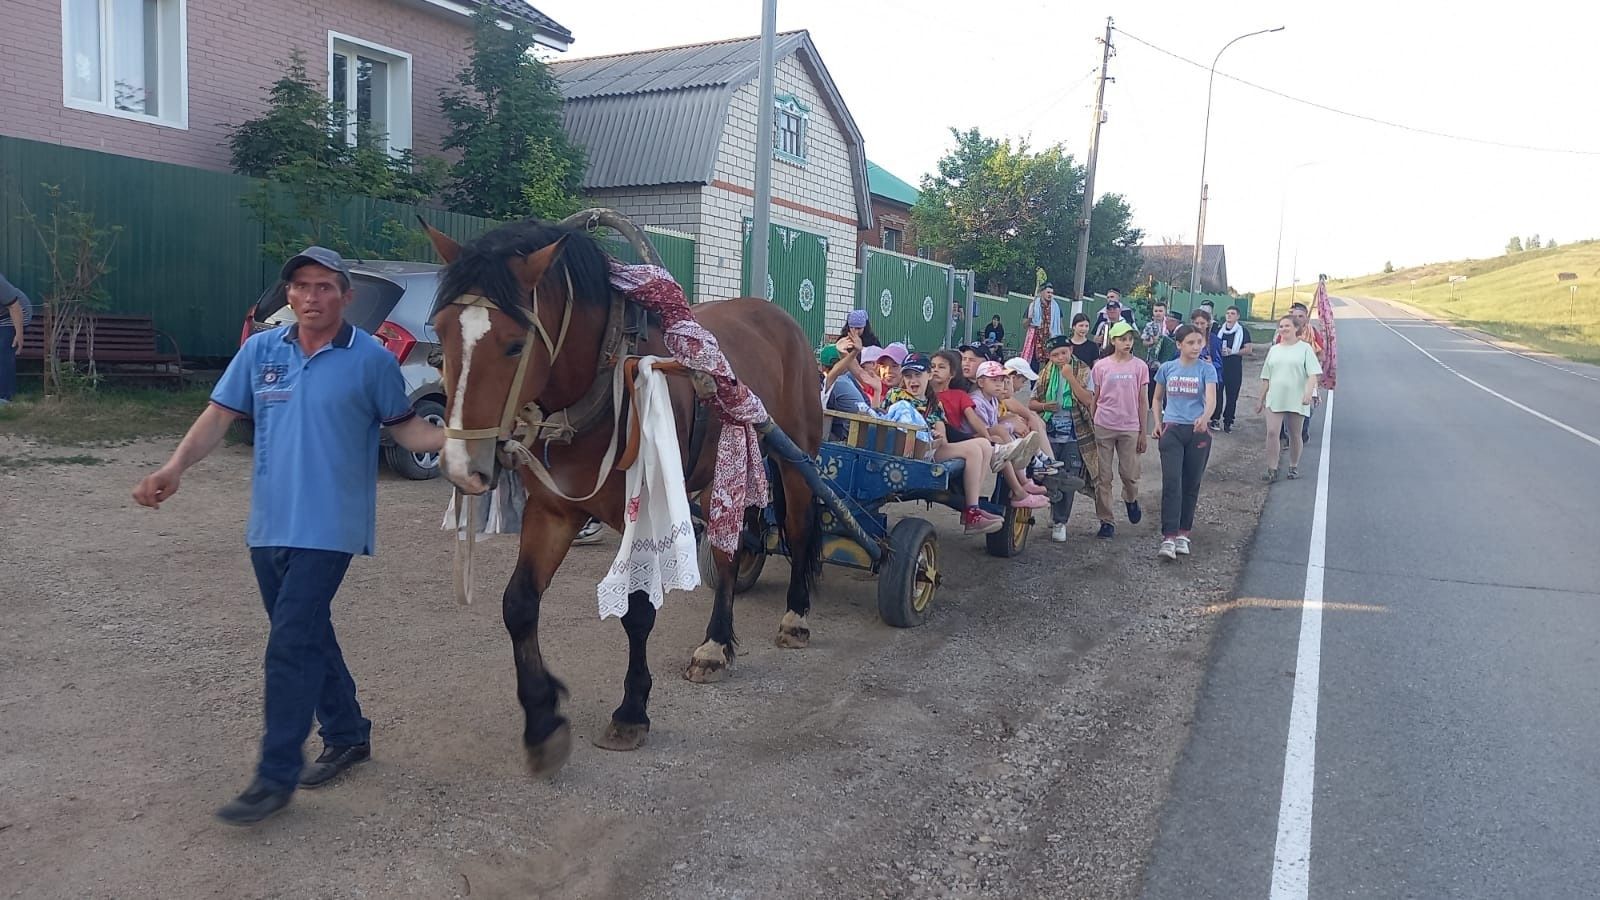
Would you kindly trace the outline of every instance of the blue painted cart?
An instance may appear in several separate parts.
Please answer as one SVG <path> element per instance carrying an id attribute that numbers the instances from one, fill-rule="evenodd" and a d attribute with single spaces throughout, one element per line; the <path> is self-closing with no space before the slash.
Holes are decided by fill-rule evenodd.
<path id="1" fill-rule="evenodd" d="M 761 432 L 771 453 L 794 463 L 809 481 L 822 507 L 824 562 L 872 572 L 878 576 L 878 604 L 881 617 L 893 627 L 911 627 L 926 622 L 941 576 L 937 533 L 932 523 L 918 516 L 901 517 L 891 528 L 884 508 L 891 503 L 917 501 L 943 505 L 958 511 L 963 509 L 962 462 L 925 462 L 918 454 L 914 427 L 846 413 L 828 412 L 825 433 L 838 439 L 823 442 L 818 459 L 811 459 L 771 422 Z M 747 530 L 736 558 L 735 592 L 744 592 L 756 582 L 768 555 L 787 555 L 774 510 L 769 507 L 760 518 L 760 532 Z M 1031 510 L 1011 507 L 1006 481 L 996 478 L 996 491 L 983 506 L 1006 519 L 1003 528 L 986 536 L 988 553 L 1002 557 L 1015 556 L 1025 548 L 1033 521 Z M 715 588 L 715 567 L 703 558 L 701 571 Z"/>

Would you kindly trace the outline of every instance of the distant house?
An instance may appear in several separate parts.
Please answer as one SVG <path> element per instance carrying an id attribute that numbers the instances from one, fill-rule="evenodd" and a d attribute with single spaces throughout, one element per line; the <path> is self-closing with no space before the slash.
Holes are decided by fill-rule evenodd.
<path id="1" fill-rule="evenodd" d="M 910 214 L 920 195 L 918 189 L 869 160 L 867 166 L 871 204 L 874 223 L 872 228 L 861 231 L 861 244 L 912 255 L 921 255 L 911 223 Z"/>
<path id="2" fill-rule="evenodd" d="M 1140 282 L 1151 280 L 1166 282 L 1182 290 L 1188 290 L 1194 255 L 1193 245 L 1165 244 L 1161 245 L 1143 245 L 1139 248 L 1143 263 L 1136 280 Z M 1225 293 L 1229 292 L 1224 245 L 1210 244 L 1202 247 L 1199 288 L 1204 293 Z"/>
<path id="3" fill-rule="evenodd" d="M 557 62 L 551 66 L 565 96 L 565 127 L 572 140 L 586 149 L 589 164 L 581 184 L 586 196 L 645 224 L 682 231 L 696 237 L 695 292 L 700 301 L 763 293 L 786 307 L 814 333 L 839 325 L 853 304 L 858 231 L 873 227 L 866 159 L 861 135 L 807 31 L 778 35 L 774 135 L 769 147 L 757 147 L 759 39 L 747 38 Z M 757 152 L 773 154 L 772 239 L 768 285 L 748 286 L 748 245 Z"/>
<path id="4" fill-rule="evenodd" d="M 232 0 L 5 0 L 0 39 L 6 89 L 0 92 L 0 134 L 209 169 L 229 170 L 228 131 L 264 110 L 267 87 L 281 76 L 292 49 L 304 51 L 310 76 L 357 121 L 387 134 L 390 147 L 437 154 L 447 129 L 437 98 L 468 60 L 476 0 L 338 0 L 254 3 Z M 574 38 L 568 30 L 523 0 L 484 0 L 505 17 L 530 23 L 543 46 L 566 51 Z"/>

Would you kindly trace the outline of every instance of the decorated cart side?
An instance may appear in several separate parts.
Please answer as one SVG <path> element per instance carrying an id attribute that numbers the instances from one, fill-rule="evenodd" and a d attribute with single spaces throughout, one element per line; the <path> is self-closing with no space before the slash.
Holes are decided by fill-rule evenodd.
<path id="1" fill-rule="evenodd" d="M 962 510 L 962 461 L 934 462 L 919 458 L 915 426 L 833 411 L 826 413 L 824 434 L 844 437 L 823 442 L 818 460 L 811 460 L 779 429 L 769 423 L 762 436 L 770 452 L 798 465 L 823 505 L 823 561 L 872 572 L 878 576 L 878 604 L 881 617 L 893 627 L 911 627 L 925 623 L 942 576 L 937 534 L 931 521 L 907 515 L 890 526 L 886 505 L 914 500 Z M 769 506 L 747 526 L 736 560 L 735 592 L 747 591 L 757 581 L 768 555 L 789 555 L 781 537 L 776 512 Z M 1014 557 L 1025 548 L 1033 521 L 1031 510 L 1012 507 L 1006 480 L 997 478 L 997 489 L 985 505 L 989 511 L 1005 517 L 1004 527 L 986 536 L 988 553 L 999 557 Z M 702 577 L 714 586 L 715 568 L 709 564 L 707 545 L 702 545 Z"/>

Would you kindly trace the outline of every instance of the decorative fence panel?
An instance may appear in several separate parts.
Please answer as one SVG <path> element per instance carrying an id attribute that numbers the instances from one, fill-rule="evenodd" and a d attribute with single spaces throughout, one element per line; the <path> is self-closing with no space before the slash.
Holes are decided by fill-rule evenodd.
<path id="1" fill-rule="evenodd" d="M 901 341 L 913 349 L 929 352 L 942 346 L 949 325 L 950 293 L 954 274 L 952 268 L 929 260 L 912 257 L 873 247 L 864 247 L 863 269 L 859 284 L 857 307 L 867 310 L 872 319 L 874 331 L 884 343 Z"/>
<path id="2" fill-rule="evenodd" d="M 744 296 L 764 296 L 789 312 L 803 328 L 814 346 L 823 340 L 827 276 L 827 236 L 776 223 L 770 225 L 767 284 L 764 290 L 754 290 L 750 282 L 751 239 L 754 221 L 746 216 L 743 221 L 742 283 Z M 688 257 L 692 263 L 693 251 L 691 246 Z"/>

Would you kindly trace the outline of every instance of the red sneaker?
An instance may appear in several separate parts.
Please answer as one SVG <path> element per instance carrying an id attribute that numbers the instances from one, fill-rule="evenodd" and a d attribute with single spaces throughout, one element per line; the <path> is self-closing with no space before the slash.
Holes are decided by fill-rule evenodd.
<path id="1" fill-rule="evenodd" d="M 966 509 L 962 514 L 961 518 L 965 533 L 970 534 L 988 534 L 997 531 L 1003 527 L 1004 519 L 986 512 L 978 507 L 974 506 Z"/>

